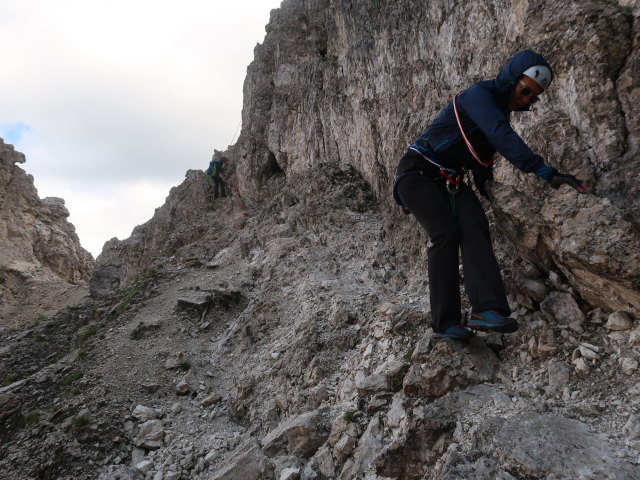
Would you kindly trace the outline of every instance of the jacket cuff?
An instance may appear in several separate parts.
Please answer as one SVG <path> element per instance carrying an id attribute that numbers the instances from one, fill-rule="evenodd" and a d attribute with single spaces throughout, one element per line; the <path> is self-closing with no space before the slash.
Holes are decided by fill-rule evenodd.
<path id="1" fill-rule="evenodd" d="M 548 180 L 553 174 L 557 172 L 554 168 L 547 165 L 543 165 L 536 170 L 535 171 L 535 175 L 543 179 Z"/>

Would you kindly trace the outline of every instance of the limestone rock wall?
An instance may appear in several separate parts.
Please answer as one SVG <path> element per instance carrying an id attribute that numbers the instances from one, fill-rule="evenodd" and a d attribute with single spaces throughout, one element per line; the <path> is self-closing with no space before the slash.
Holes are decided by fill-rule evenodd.
<path id="1" fill-rule="evenodd" d="M 441 106 L 460 89 L 477 80 L 493 78 L 505 61 L 521 48 L 532 48 L 544 53 L 556 69 L 556 82 L 532 115 L 515 115 L 515 125 L 533 132 L 545 124 L 541 137 L 531 142 L 553 165 L 581 173 L 600 189 L 608 185 L 600 176 L 614 169 L 629 147 L 627 119 L 634 117 L 628 96 L 638 79 L 632 75 L 634 57 L 631 10 L 604 1 L 570 2 L 486 1 L 456 6 L 407 0 L 392 3 L 319 0 L 307 1 L 286 1 L 273 14 L 265 42 L 256 48 L 256 56 L 246 78 L 243 128 L 239 143 L 244 162 L 241 191 L 245 196 L 255 195 L 257 178 L 275 161 L 286 171 L 314 168 L 330 159 L 349 162 L 362 171 L 378 193 L 389 193 L 389 180 L 404 146 L 415 138 Z M 617 83 L 625 85 L 625 95 L 619 91 Z"/>
<path id="2" fill-rule="evenodd" d="M 74 226 L 66 220 L 69 215 L 63 199 L 51 197 L 40 199 L 33 182 L 33 178 L 16 164 L 25 162 L 25 156 L 0 139 L 0 262 L 2 278 L 0 289 L 3 307 L 2 312 L 4 317 L 6 307 L 18 297 L 27 295 L 30 289 L 28 285 L 40 282 L 82 284 L 88 281 L 94 261 L 90 253 L 82 248 Z"/>
<path id="3" fill-rule="evenodd" d="M 391 231 L 405 230 L 411 219 L 399 219 L 390 197 L 393 173 L 404 147 L 411 142 L 455 92 L 478 80 L 493 78 L 507 58 L 523 48 L 532 48 L 546 55 L 555 69 L 556 80 L 532 113 L 514 113 L 513 124 L 529 144 L 559 170 L 573 173 L 588 183 L 595 195 L 586 199 L 552 190 L 536 178 L 519 173 L 504 159 L 498 163 L 495 176 L 501 193 L 510 185 L 513 193 L 492 204 L 498 229 L 517 245 L 523 233 L 532 241 L 525 247 L 516 252 L 547 270 L 561 271 L 582 296 L 609 309 L 624 308 L 637 313 L 640 306 L 636 256 L 632 253 L 638 242 L 639 184 L 637 107 L 638 89 L 638 2 L 613 3 L 606 1 L 568 2 L 546 1 L 487 1 L 458 4 L 406 0 L 398 2 L 359 2 L 328 0 L 285 0 L 279 10 L 273 12 L 265 42 L 257 47 L 254 63 L 249 67 L 244 89 L 243 129 L 236 147 L 239 154 L 239 191 L 244 197 L 257 202 L 262 194 L 260 186 L 271 170 L 282 170 L 288 175 L 326 167 L 329 162 L 348 163 L 361 172 L 387 210 Z M 590 294 L 595 284 L 608 290 L 627 292 L 604 297 Z M 567 227 L 587 216 L 597 220 L 575 229 Z M 593 263 L 596 256 L 613 260 Z"/>

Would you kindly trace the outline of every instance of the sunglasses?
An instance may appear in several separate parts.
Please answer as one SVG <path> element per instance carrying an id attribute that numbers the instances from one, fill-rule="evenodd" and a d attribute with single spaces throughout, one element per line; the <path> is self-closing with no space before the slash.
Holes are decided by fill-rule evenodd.
<path id="1" fill-rule="evenodd" d="M 525 84 L 524 82 L 520 81 L 519 83 L 524 86 L 520 91 L 520 95 L 527 97 L 530 97 L 530 100 L 529 100 L 531 104 L 536 103 L 539 99 L 538 95 L 534 95 L 530 87 Z"/>

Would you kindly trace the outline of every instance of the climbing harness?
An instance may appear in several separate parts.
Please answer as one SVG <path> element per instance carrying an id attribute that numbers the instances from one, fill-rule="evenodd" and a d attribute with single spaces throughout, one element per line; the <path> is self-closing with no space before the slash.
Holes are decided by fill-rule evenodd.
<path id="1" fill-rule="evenodd" d="M 462 172 L 454 169 L 448 169 L 439 164 L 418 149 L 410 145 L 407 150 L 417 154 L 422 158 L 433 165 L 438 169 L 440 175 L 445 179 L 447 192 L 448 192 L 453 213 L 457 216 L 455 196 L 459 193 L 459 184 L 463 179 L 466 172 L 463 168 Z"/>
<path id="2" fill-rule="evenodd" d="M 453 102 L 453 106 L 456 119 L 460 132 L 465 143 L 469 151 L 476 161 L 482 166 L 487 167 L 493 164 L 496 160 L 496 156 L 495 156 L 487 162 L 482 161 L 470 142 L 466 136 L 462 126 L 457 107 L 456 103 L 456 99 L 460 93 L 459 91 L 454 97 Z"/>

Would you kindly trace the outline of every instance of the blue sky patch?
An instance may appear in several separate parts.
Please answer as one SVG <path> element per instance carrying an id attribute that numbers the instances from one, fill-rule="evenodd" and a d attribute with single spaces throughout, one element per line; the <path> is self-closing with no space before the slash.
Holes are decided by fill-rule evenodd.
<path id="1" fill-rule="evenodd" d="M 10 124 L 0 125 L 0 137 L 7 143 L 13 144 L 19 142 L 23 138 L 24 134 L 32 131 L 30 126 L 22 122 L 16 122 Z"/>

